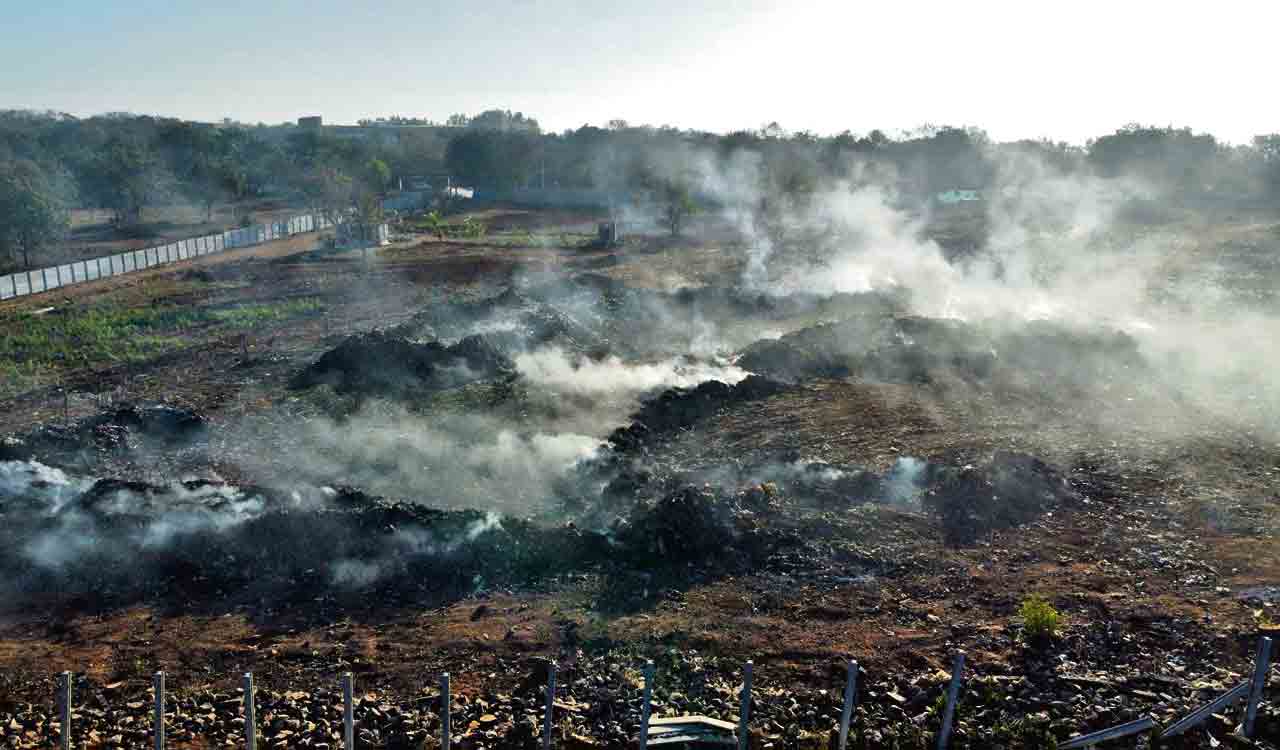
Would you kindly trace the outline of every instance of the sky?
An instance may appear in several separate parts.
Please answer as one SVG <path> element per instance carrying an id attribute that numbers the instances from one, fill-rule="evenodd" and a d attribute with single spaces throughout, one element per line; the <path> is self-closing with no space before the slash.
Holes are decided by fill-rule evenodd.
<path id="1" fill-rule="evenodd" d="M 1280 3 L 1268 0 L 1203 3 L 1141 0 L 882 2 L 847 0 L 647 0 L 633 3 L 539 0 L 496 2 L 281 0 L 271 2 L 160 0 L 9 0 L 0 47 L 0 108 L 54 109 L 82 116 L 119 110 L 194 119 L 278 123 L 317 113 L 333 124 L 391 115 L 435 118 L 496 108 L 525 112 L 553 131 L 613 120 L 723 132 L 780 123 L 788 131 L 902 131 L 926 124 L 982 127 L 996 140 L 1045 137 L 1079 143 L 1132 122 L 1191 127 L 1239 144 L 1260 133 L 1280 132 L 1280 98 L 1276 92 L 1275 28 L 1280 28 Z"/>

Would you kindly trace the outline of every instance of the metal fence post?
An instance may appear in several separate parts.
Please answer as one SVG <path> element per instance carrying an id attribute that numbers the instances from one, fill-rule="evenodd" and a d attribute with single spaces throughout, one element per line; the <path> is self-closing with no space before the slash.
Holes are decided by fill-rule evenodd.
<path id="1" fill-rule="evenodd" d="M 1244 725 L 1244 736 L 1253 738 L 1254 727 L 1258 705 L 1267 682 L 1270 668 L 1270 659 L 1272 643 L 1272 638 L 1263 636 L 1259 639 L 1255 665 Z"/>
<path id="2" fill-rule="evenodd" d="M 16 281 L 17 275 L 13 273 L 10 277 L 10 279 L 14 298 L 18 296 L 17 286 Z"/>
<path id="3" fill-rule="evenodd" d="M 957 700 L 961 682 L 965 656 L 963 652 L 956 653 L 951 681 L 948 689 L 946 706 L 944 710 L 937 746 L 938 750 L 946 750 L 948 744 L 954 717 L 955 705 Z"/>
<path id="4" fill-rule="evenodd" d="M 71 750 L 71 728 L 72 673 L 64 670 L 61 674 L 59 689 L 59 703 L 61 732 L 60 741 L 61 750 Z"/>
<path id="5" fill-rule="evenodd" d="M 442 750 L 450 750 L 451 736 L 450 738 L 451 709 L 450 676 L 446 671 L 441 678 L 441 720 L 442 724 L 441 729 L 441 744 Z"/>
<path id="6" fill-rule="evenodd" d="M 556 663 L 553 659 L 549 664 L 545 715 L 544 725 L 543 750 L 547 750 L 551 747 L 554 707 L 554 701 L 556 689 Z"/>
<path id="7" fill-rule="evenodd" d="M 154 674 L 153 680 L 155 704 L 154 732 L 155 750 L 164 750 L 165 744 L 165 676 L 163 671 L 159 671 Z"/>
<path id="8" fill-rule="evenodd" d="M 1085 735 L 1075 737 L 1059 745 L 1062 750 L 1074 750 L 1078 748 L 1088 748 L 1105 741 L 1133 735 L 1148 731 L 1156 727 L 1154 722 L 1149 716 L 1130 722 L 1101 730 Z"/>
<path id="9" fill-rule="evenodd" d="M 839 731 L 839 741 L 838 746 L 839 750 L 845 750 L 856 696 L 856 686 L 858 666 L 856 660 L 849 659 L 847 663 L 847 674 L 843 706 Z"/>
<path id="10" fill-rule="evenodd" d="M 344 714 L 343 718 L 344 726 L 344 750 L 354 750 L 355 746 L 354 732 L 353 675 L 350 671 L 343 674 L 341 680 L 344 705 Z"/>
<path id="11" fill-rule="evenodd" d="M 645 664 L 640 734 L 639 742 L 641 750 L 646 750 L 647 746 L 650 719 L 652 688 L 654 677 L 654 664 L 652 660 L 648 660 Z"/>
<path id="12" fill-rule="evenodd" d="M 41 268 L 42 282 L 42 292 L 49 289 L 47 273 L 48 268 Z"/>
<path id="13" fill-rule="evenodd" d="M 753 661 L 748 660 L 744 667 L 740 714 L 738 745 L 740 750 L 747 750 L 749 743 L 749 724 L 753 667 Z"/>
<path id="14" fill-rule="evenodd" d="M 1210 716 L 1236 701 L 1249 695 L 1251 685 L 1251 681 L 1245 681 L 1236 685 L 1225 693 L 1211 701 L 1199 707 L 1187 716 L 1164 729 L 1160 736 L 1162 739 L 1176 736 L 1197 725 L 1207 720 Z"/>
<path id="15" fill-rule="evenodd" d="M 244 698 L 244 713 L 246 746 L 247 750 L 256 750 L 256 728 L 254 702 L 254 686 L 252 673 L 245 673 L 243 678 Z"/>

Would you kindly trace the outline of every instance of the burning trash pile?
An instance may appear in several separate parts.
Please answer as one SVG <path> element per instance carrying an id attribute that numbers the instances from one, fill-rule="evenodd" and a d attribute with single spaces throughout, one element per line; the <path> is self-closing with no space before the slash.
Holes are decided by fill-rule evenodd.
<path id="1" fill-rule="evenodd" d="M 296 390 L 327 384 L 337 392 L 375 395 L 396 395 L 415 391 L 448 389 L 478 380 L 512 374 L 514 368 L 510 360 L 480 336 L 470 336 L 449 347 L 436 342 L 418 343 L 389 332 L 376 330 L 369 333 L 353 335 L 297 374 L 290 384 Z"/>
<path id="2" fill-rule="evenodd" d="M 1079 502 L 1082 498 L 1062 474 L 1049 465 L 1030 455 L 998 450 L 990 461 L 980 465 L 931 465 L 924 471 L 924 506 L 940 518 L 945 541 L 955 545 L 970 544 L 994 530 L 1017 526 L 1033 521 L 1054 508 Z"/>
<path id="3" fill-rule="evenodd" d="M 754 373 L 793 383 L 818 378 L 853 378 L 894 383 L 946 383 L 955 379 L 970 383 L 1006 384 L 1059 393 L 1060 398 L 1078 395 L 1087 386 L 1140 379 L 1148 365 L 1139 352 L 1135 339 L 1114 329 L 1078 330 L 1043 321 L 1006 327 L 998 324 L 976 325 L 959 321 L 892 314 L 867 314 L 802 329 L 773 340 L 761 340 L 743 349 L 737 365 Z"/>
<path id="4" fill-rule="evenodd" d="M 118 455 L 144 447 L 171 448 L 189 443 L 204 435 L 209 424 L 204 416 L 191 410 L 169 405 L 125 405 L 101 413 L 69 425 L 45 424 L 21 436 L 11 436 L 0 439 L 0 461 L 28 461 L 37 456 L 47 462 L 82 465 L 105 455 Z"/>

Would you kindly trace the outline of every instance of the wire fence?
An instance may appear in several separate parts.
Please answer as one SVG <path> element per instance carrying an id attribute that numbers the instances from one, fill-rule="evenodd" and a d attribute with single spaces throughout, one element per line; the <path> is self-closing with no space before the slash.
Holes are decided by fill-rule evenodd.
<path id="1" fill-rule="evenodd" d="M 1234 704 L 1245 700 L 1243 718 L 1236 734 L 1249 744 L 1255 733 L 1258 708 L 1269 679 L 1272 638 L 1260 636 L 1252 676 L 1167 727 L 1160 728 L 1150 715 L 1086 734 L 1078 734 L 1056 746 L 1065 750 L 1091 747 L 1110 740 L 1149 733 L 1151 741 L 1167 739 L 1181 734 Z M 751 720 L 753 661 L 746 661 L 739 686 L 740 708 L 735 732 L 733 722 L 711 720 L 701 715 L 652 719 L 650 710 L 656 671 L 652 661 L 645 662 L 638 747 L 645 750 L 651 745 L 722 745 L 743 750 L 751 749 Z M 955 654 L 935 746 L 936 750 L 948 750 L 964 675 L 966 659 L 963 651 Z M 73 742 L 73 672 L 59 674 L 56 699 L 59 747 L 66 750 L 81 746 Z M 243 739 L 227 738 L 225 746 L 257 750 L 260 727 L 256 715 L 255 685 L 252 673 L 243 674 Z M 847 660 L 841 719 L 836 730 L 835 750 L 847 750 L 857 696 L 858 662 Z M 348 671 L 340 676 L 343 750 L 358 750 L 353 675 Z M 550 750 L 556 745 L 557 665 L 553 660 L 548 664 L 540 748 Z M 156 750 L 165 750 L 166 734 L 166 673 L 156 672 L 153 679 L 154 712 L 151 732 Z M 450 673 L 440 675 L 439 747 L 448 750 L 452 744 Z"/>
<path id="2" fill-rule="evenodd" d="M 304 214 L 281 221 L 250 226 L 96 258 L 0 276 L 0 301 L 40 293 L 72 285 L 143 270 L 234 249 L 252 246 L 330 227 L 332 223 L 320 216 Z"/>

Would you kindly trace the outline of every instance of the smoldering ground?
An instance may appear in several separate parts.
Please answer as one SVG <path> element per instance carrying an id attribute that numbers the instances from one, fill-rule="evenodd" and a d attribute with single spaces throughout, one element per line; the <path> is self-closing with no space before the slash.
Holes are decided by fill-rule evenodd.
<path id="1" fill-rule="evenodd" d="M 333 348 L 312 363 L 325 374 L 329 355 L 351 364 L 354 379 L 305 378 L 269 411 L 215 428 L 201 447 L 209 464 L 231 464 L 245 480 L 226 485 L 211 471 L 144 485 L 104 485 L 85 472 L 59 476 L 30 463 L 11 468 L 5 514 L 27 514 L 11 525 L 8 566 L 22 593 L 86 594 L 99 584 L 125 599 L 172 588 L 188 577 L 210 594 L 248 588 L 244 561 L 271 562 L 260 586 L 308 582 L 309 590 L 355 590 L 416 580 L 453 565 L 444 587 L 457 594 L 496 580 L 524 580 L 592 561 L 619 536 L 615 524 L 654 529 L 654 510 L 697 487 L 703 522 L 760 512 L 761 487 L 774 484 L 786 500 L 823 507 L 866 501 L 933 509 L 969 539 L 997 523 L 1016 523 L 1069 498 L 1056 475 L 1027 458 L 995 463 L 986 476 L 949 472 L 930 457 L 906 459 L 888 471 L 792 456 L 707 457 L 702 466 L 677 466 L 660 450 L 665 433 L 688 432 L 706 415 L 773 396 L 789 383 L 844 378 L 928 386 L 936 399 L 1044 392 L 1055 419 L 1119 400 L 1136 401 L 1123 425 L 1173 442 L 1184 438 L 1207 417 L 1274 436 L 1277 388 L 1264 373 L 1276 360 L 1274 311 L 1236 300 L 1229 277 L 1172 267 L 1174 236 L 1135 229 L 1122 217 L 1129 201 L 1151 199 L 1142 183 L 1061 176 L 1013 164 L 984 208 L 988 230 L 976 251 L 957 256 L 929 237 L 929 211 L 909 208 L 880 177 L 820 184 L 805 200 L 768 204 L 756 161 L 744 154 L 705 173 L 702 185 L 739 236 L 743 275 L 721 285 L 641 290 L 602 275 L 524 275 L 510 288 L 473 303 L 429 305 L 393 329 Z M 932 482 L 954 489 L 948 497 L 985 498 L 1007 477 L 1049 477 L 1016 514 L 991 506 L 980 519 L 950 503 L 926 503 Z M 570 518 L 592 535 L 556 553 Z M 140 558 L 153 574 L 128 583 L 121 574 Z M 1100 419 L 1091 425 L 1097 440 L 1112 440 L 1117 426 Z"/>

